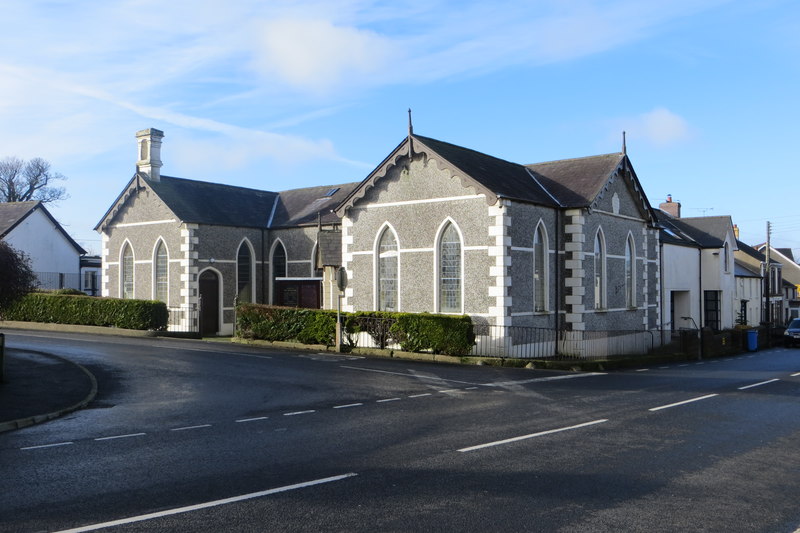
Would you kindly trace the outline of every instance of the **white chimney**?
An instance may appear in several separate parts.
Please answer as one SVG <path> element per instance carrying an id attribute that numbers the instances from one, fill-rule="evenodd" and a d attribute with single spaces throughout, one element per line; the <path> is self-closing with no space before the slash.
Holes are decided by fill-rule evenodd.
<path id="1" fill-rule="evenodd" d="M 161 149 L 161 141 L 164 136 L 164 132 L 154 128 L 150 128 L 136 132 L 138 147 L 138 152 L 137 171 L 153 181 L 160 181 L 160 170 L 162 163 L 160 155 Z"/>

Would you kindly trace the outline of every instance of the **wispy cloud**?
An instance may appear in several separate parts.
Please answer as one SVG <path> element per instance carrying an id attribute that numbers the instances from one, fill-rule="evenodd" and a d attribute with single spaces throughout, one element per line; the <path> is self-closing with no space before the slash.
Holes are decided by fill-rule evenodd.
<path id="1" fill-rule="evenodd" d="M 114 129 L 166 124 L 196 132 L 197 139 L 210 132 L 227 139 L 225 152 L 232 164 L 244 164 L 248 158 L 321 159 L 363 166 L 340 156 L 330 141 L 283 134 L 282 130 L 380 87 L 426 83 L 441 79 L 489 72 L 512 65 L 538 65 L 575 59 L 632 43 L 676 18 L 719 3 L 678 0 L 661 5 L 629 0 L 561 2 L 550 0 L 490 3 L 472 1 L 453 3 L 437 0 L 422 4 L 408 0 L 388 4 L 363 0 L 240 1 L 227 3 L 142 0 L 45 2 L 11 0 L 4 10 L 4 31 L 0 37 L 0 121 L 27 124 L 14 132 L 0 132 L 0 144 L 22 148 L 34 138 L 39 146 L 52 147 L 53 153 L 72 150 L 94 137 L 90 151 L 97 153 L 111 147 Z M 686 134 L 685 121 L 665 109 L 639 117 L 638 127 L 655 143 L 673 142 Z M 237 115 L 243 107 L 251 110 L 248 116 Z M 233 149 L 233 143 L 244 143 L 243 149 Z"/>

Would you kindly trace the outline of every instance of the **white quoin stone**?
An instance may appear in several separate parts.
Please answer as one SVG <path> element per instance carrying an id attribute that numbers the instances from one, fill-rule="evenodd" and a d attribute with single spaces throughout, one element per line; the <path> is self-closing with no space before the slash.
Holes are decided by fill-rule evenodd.
<path id="1" fill-rule="evenodd" d="M 136 132 L 138 152 L 137 168 L 139 173 L 146 175 L 151 181 L 160 181 L 160 169 L 162 165 L 161 156 L 161 146 L 164 135 L 163 131 L 153 128 L 150 128 Z"/>

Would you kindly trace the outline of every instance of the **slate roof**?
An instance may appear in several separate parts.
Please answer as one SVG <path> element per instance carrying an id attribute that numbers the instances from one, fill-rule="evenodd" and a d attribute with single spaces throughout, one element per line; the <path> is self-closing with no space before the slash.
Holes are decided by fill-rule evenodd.
<path id="1" fill-rule="evenodd" d="M 776 250 L 789 259 L 793 262 L 795 262 L 793 252 L 791 248 L 776 248 Z"/>
<path id="2" fill-rule="evenodd" d="M 560 204 L 543 186 L 536 181 L 525 166 L 500 159 L 476 151 L 426 137 L 416 135 L 412 138 L 420 141 L 434 152 L 498 196 L 508 198 L 518 199 L 552 207 L 556 207 Z"/>
<path id="3" fill-rule="evenodd" d="M 99 230 L 108 220 L 112 219 L 119 205 L 124 204 L 128 191 L 147 184 L 181 222 L 217 226 L 241 227 L 265 229 L 316 225 L 320 215 L 320 222 L 328 224 L 338 222 L 338 218 L 331 210 L 357 185 L 356 183 L 322 186 L 276 192 L 167 176 L 161 176 L 159 181 L 153 181 L 137 173 L 94 229 Z"/>
<path id="4" fill-rule="evenodd" d="M 752 267 L 736 260 L 734 262 L 734 275 L 737 277 L 741 277 L 762 278 L 761 274 Z"/>
<path id="5" fill-rule="evenodd" d="M 27 202 L 10 202 L 0 203 L 0 238 L 5 236 L 25 218 L 30 214 L 39 203 L 35 201 L 29 201 Z"/>
<path id="6" fill-rule="evenodd" d="M 158 196 L 182 222 L 210 225 L 261 228 L 267 228 L 269 217 L 278 193 L 234 186 L 165 176 L 161 176 L 160 181 L 145 180 Z"/>
<path id="7" fill-rule="evenodd" d="M 321 186 L 283 191 L 279 193 L 279 199 L 270 218 L 270 228 L 316 225 L 319 221 L 324 224 L 337 223 L 339 219 L 333 210 L 359 183 L 348 183 L 346 184 Z"/>
<path id="8" fill-rule="evenodd" d="M 568 208 L 589 207 L 597 198 L 614 173 L 623 166 L 630 170 L 635 189 L 641 197 L 643 209 L 652 221 L 655 216 L 624 153 L 617 153 L 525 165 L 507 161 L 480 152 L 428 137 L 412 134 L 403 141 L 336 209 L 340 216 L 355 203 L 375 181 L 383 177 L 390 166 L 410 151 L 421 152 L 450 166 L 464 179 L 490 199 L 507 198 L 555 208 Z"/>
<path id="9" fill-rule="evenodd" d="M 562 205 L 566 207 L 582 207 L 590 205 L 598 195 L 609 178 L 622 163 L 625 156 L 621 153 L 611 153 L 602 155 L 532 164 L 527 166 L 539 179 L 541 183 L 557 197 Z"/>
<path id="10" fill-rule="evenodd" d="M 76 250 L 80 256 L 87 253 L 65 230 L 45 207 L 40 201 L 28 201 L 26 202 L 8 202 L 0 203 L 0 239 L 4 238 L 8 234 L 38 208 L 50 219 L 54 226 Z"/>
<path id="11" fill-rule="evenodd" d="M 672 244 L 697 246 L 703 248 L 720 248 L 724 246 L 724 240 L 727 232 L 732 226 L 730 216 L 681 218 L 674 217 L 663 211 L 657 210 L 657 219 L 662 226 L 661 240 Z"/>

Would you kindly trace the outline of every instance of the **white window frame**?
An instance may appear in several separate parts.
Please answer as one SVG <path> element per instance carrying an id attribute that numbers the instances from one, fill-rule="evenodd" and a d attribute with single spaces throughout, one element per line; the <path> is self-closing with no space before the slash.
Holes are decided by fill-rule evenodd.
<path id="1" fill-rule="evenodd" d="M 243 246 L 246 247 L 249 257 L 249 272 L 250 298 L 248 302 L 241 302 L 242 303 L 255 303 L 255 256 L 254 249 L 251 242 L 246 237 L 240 241 L 239 245 L 236 249 L 236 270 L 235 268 L 236 290 L 235 295 L 239 303 L 240 290 L 239 285 L 239 262 L 240 252 Z"/>
<path id="2" fill-rule="evenodd" d="M 153 283 L 152 292 L 153 292 L 152 299 L 169 303 L 169 250 L 163 237 L 159 237 L 156 241 L 156 244 L 153 251 L 153 276 L 152 274 Z M 165 269 L 164 294 L 164 298 L 159 298 L 159 261 L 158 254 L 159 250 L 162 245 L 166 255 L 166 260 L 164 265 Z"/>
<path id="3" fill-rule="evenodd" d="M 594 296 L 594 310 L 603 310 L 607 309 L 607 270 L 606 266 L 607 262 L 606 242 L 602 228 L 598 228 L 594 240 L 593 282 Z"/>
<path id="4" fill-rule="evenodd" d="M 546 227 L 541 219 L 535 228 L 533 242 L 533 259 L 532 263 L 533 289 L 533 306 L 534 312 L 547 312 L 549 309 L 549 243 Z M 541 239 L 541 252 L 537 251 L 537 238 Z M 541 267 L 540 275 L 540 279 L 537 279 L 537 267 Z"/>
<path id="5" fill-rule="evenodd" d="M 629 234 L 626 240 L 625 251 L 625 279 L 626 301 L 626 305 L 629 309 L 633 309 L 637 307 L 636 289 L 637 287 L 636 278 L 637 272 L 636 247 L 632 234 Z"/>
<path id="6" fill-rule="evenodd" d="M 399 239 L 395 230 L 390 224 L 386 223 L 381 228 L 377 234 L 374 246 L 374 271 L 375 275 L 374 282 L 374 309 L 377 311 L 387 311 L 400 312 L 400 252 Z M 395 309 L 383 309 L 383 304 L 381 294 L 383 286 L 382 275 L 382 260 L 394 257 L 395 263 L 395 286 L 394 293 Z M 395 251 L 385 252 L 381 251 L 382 241 L 387 234 L 391 236 L 394 241 L 395 247 Z"/>
<path id="7" fill-rule="evenodd" d="M 119 271 L 120 298 L 127 299 L 133 299 L 135 296 L 135 254 L 134 249 L 130 241 L 126 239 L 123 244 L 120 250 Z M 127 293 L 125 289 L 126 281 L 126 275 L 125 256 L 128 249 L 130 252 L 130 293 L 126 296 Z"/>
<path id="8" fill-rule="evenodd" d="M 459 227 L 453 219 L 449 217 L 440 225 L 436 235 L 434 264 L 435 272 L 435 307 L 438 313 L 447 314 L 464 314 L 464 242 L 463 235 Z M 443 239 L 446 231 L 451 225 L 458 237 L 459 252 L 458 293 L 459 301 L 457 307 L 444 309 L 442 299 L 443 282 L 442 281 L 442 264 L 443 256 L 442 251 Z"/>

